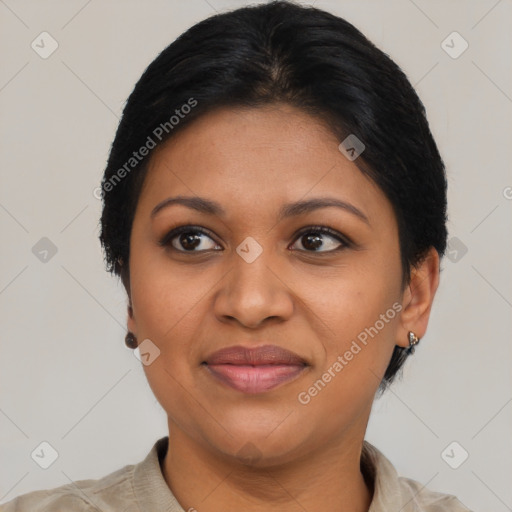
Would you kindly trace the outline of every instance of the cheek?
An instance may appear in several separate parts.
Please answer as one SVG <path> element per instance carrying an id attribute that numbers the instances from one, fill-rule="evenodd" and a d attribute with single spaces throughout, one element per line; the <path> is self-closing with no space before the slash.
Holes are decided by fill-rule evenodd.
<path id="1" fill-rule="evenodd" d="M 191 433 L 198 427 L 190 418 L 205 412 L 197 409 L 197 400 L 191 398 L 197 394 L 194 388 L 195 379 L 193 373 L 197 363 L 193 340 L 200 338 L 201 319 L 207 315 L 205 293 L 213 284 L 204 273 L 199 272 L 193 277 L 187 277 L 175 267 L 172 272 L 163 264 L 143 265 L 139 259 L 141 272 L 134 271 L 132 282 L 132 296 L 138 334 L 144 339 L 150 339 L 158 348 L 158 355 L 151 364 L 143 366 L 147 380 L 155 396 L 174 423 Z"/>
<path id="2" fill-rule="evenodd" d="M 390 359 L 394 346 L 398 315 L 396 309 L 400 307 L 400 302 L 393 302 L 391 295 L 385 290 L 377 294 L 373 288 L 372 293 L 355 293 L 352 300 L 337 301 L 337 313 L 332 313 L 330 326 L 334 334 L 330 333 L 330 338 L 322 340 L 324 352 L 322 356 L 322 363 L 315 368 L 310 377 L 304 384 L 296 398 L 307 417 L 324 417 L 322 427 L 325 435 L 335 434 L 339 429 L 340 424 L 345 425 L 364 417 L 374 397 Z"/>
<path id="3" fill-rule="evenodd" d="M 131 262 L 131 287 L 133 308 L 138 330 L 143 337 L 152 339 L 163 349 L 168 349 L 170 344 L 174 347 L 179 347 L 181 338 L 186 340 L 189 336 L 191 327 L 197 325 L 198 317 L 202 312 L 205 305 L 204 298 L 205 294 L 216 282 L 212 274 L 197 267 L 193 268 L 186 268 L 172 263 L 160 249 L 139 247 L 134 250 Z"/>
<path id="4" fill-rule="evenodd" d="M 344 269 L 336 278 L 322 281 L 322 287 L 314 286 L 306 278 L 303 282 L 304 297 L 314 315 L 310 317 L 315 324 L 323 351 L 322 362 L 315 370 L 311 377 L 310 382 L 314 387 L 305 399 L 321 394 L 322 398 L 316 399 L 317 405 L 329 403 L 331 407 L 350 408 L 359 403 L 363 403 L 373 395 L 387 366 L 396 342 L 396 332 L 401 308 L 400 297 L 400 265 L 395 261 L 390 264 L 378 263 L 362 265 L 359 269 L 354 267 Z"/>
<path id="5" fill-rule="evenodd" d="M 367 328 L 373 326 L 400 297 L 400 274 L 397 262 L 388 263 L 372 261 L 364 261 L 362 257 L 358 262 L 333 271 L 328 275 L 308 275 L 304 273 L 295 279 L 296 285 L 295 289 L 302 302 L 309 307 L 304 310 L 307 315 L 309 310 L 315 314 L 309 317 L 319 326 L 323 326 L 325 336 L 331 341 L 330 345 L 345 342 L 356 337 Z M 389 315 L 385 318 L 386 329 L 378 329 L 389 331 L 389 326 L 396 317 L 395 311 L 391 310 Z"/>

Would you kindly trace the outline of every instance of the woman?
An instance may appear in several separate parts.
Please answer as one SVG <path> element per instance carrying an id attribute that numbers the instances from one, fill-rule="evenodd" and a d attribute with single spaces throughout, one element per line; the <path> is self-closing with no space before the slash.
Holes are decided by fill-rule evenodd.
<path id="1" fill-rule="evenodd" d="M 296 511 L 468 511 L 455 497 L 424 489 L 421 483 L 399 476 L 386 456 L 364 439 L 374 396 L 387 388 L 424 335 L 439 279 L 439 264 L 446 247 L 446 183 L 444 166 L 430 131 L 422 104 L 400 68 L 346 21 L 323 11 L 280 1 L 217 15 L 194 26 L 163 51 L 147 69 L 127 101 L 102 182 L 103 205 L 101 238 L 108 270 L 121 277 L 129 298 L 127 345 L 138 350 L 150 385 L 168 417 L 169 436 L 157 441 L 145 460 L 96 480 L 80 481 L 51 490 L 28 493 L 3 506 L 3 510 L 58 511 Z"/>

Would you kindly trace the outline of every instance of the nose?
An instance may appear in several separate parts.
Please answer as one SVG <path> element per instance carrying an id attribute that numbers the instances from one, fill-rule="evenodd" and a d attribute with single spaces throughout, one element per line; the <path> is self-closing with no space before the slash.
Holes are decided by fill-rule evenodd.
<path id="1" fill-rule="evenodd" d="M 290 318 L 294 309 L 293 292 L 288 284 L 284 280 L 270 254 L 264 251 L 257 259 L 249 263 L 237 254 L 233 253 L 231 269 L 222 281 L 223 285 L 215 296 L 214 311 L 220 322 L 237 322 L 245 327 L 253 329 L 273 321 L 278 323 Z"/>

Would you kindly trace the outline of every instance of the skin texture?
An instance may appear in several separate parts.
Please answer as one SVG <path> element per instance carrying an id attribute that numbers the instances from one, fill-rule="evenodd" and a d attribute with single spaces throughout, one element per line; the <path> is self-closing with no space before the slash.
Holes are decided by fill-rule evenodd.
<path id="1" fill-rule="evenodd" d="M 185 511 L 193 507 L 201 512 L 224 510 L 267 511 L 368 510 L 374 490 L 366 484 L 359 466 L 362 445 L 375 393 L 396 345 L 408 346 L 408 330 L 424 336 L 439 277 L 439 258 L 434 248 L 412 273 L 410 284 L 402 290 L 398 230 L 391 204 L 379 188 L 338 150 L 339 142 L 319 120 L 283 104 L 254 109 L 220 109 L 199 118 L 154 152 L 135 214 L 130 243 L 130 300 L 128 327 L 140 342 L 148 338 L 160 349 L 160 356 L 143 368 L 153 392 L 168 415 L 170 443 L 162 468 L 165 479 Z M 267 392 L 249 395 L 230 388 L 212 377 L 201 363 L 214 351 L 233 345 L 251 347 L 275 344 L 297 353 L 310 364 L 299 377 Z M 300 403 L 297 396 L 310 388 L 365 329 L 373 325 L 395 302 L 403 307 L 308 404 Z M 277 215 L 283 204 L 315 197 L 333 197 L 354 205 L 367 217 L 368 223 L 346 210 L 331 206 L 278 221 Z M 179 195 L 204 197 L 219 202 L 226 216 L 204 214 L 178 204 L 163 208 L 151 219 L 151 210 L 162 200 Z M 158 243 L 173 227 L 184 225 L 202 226 L 213 236 L 198 234 L 201 244 L 190 254 L 181 244 L 179 234 L 164 248 Z M 327 234 L 320 234 L 320 248 L 315 251 L 302 236 L 295 235 L 301 228 L 318 225 L 329 227 L 353 241 L 348 247 Z M 262 247 L 262 253 L 249 264 L 235 250 L 249 236 Z"/>

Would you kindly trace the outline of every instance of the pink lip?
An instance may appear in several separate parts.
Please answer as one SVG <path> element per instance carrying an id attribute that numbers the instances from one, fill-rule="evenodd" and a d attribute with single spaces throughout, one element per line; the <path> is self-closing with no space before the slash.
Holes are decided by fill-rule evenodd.
<path id="1" fill-rule="evenodd" d="M 260 347 L 254 348 L 246 348 L 239 346 L 229 347 L 218 351 L 208 357 L 204 363 L 210 374 L 224 383 L 233 388 L 246 393 L 259 393 L 271 390 L 281 384 L 292 380 L 299 376 L 308 365 L 305 360 L 301 358 L 296 354 L 273 344 Z"/>

